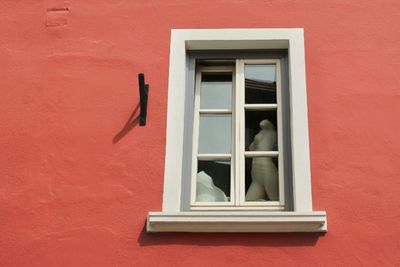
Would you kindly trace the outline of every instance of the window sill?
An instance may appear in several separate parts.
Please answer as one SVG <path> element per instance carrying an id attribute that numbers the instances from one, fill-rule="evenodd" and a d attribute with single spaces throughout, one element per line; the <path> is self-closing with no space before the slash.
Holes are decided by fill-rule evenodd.
<path id="1" fill-rule="evenodd" d="M 149 212 L 147 220 L 147 232 L 326 232 L 327 228 L 326 213 L 322 211 L 304 212 L 296 212 L 290 211 L 282 212 L 260 211 L 218 211 L 212 212 L 190 211 L 188 212 Z"/>

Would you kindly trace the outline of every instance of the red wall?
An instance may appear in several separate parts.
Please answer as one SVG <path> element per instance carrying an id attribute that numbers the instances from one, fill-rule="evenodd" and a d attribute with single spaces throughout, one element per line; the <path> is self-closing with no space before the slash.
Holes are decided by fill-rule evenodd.
<path id="1" fill-rule="evenodd" d="M 395 0 L 335 1 L 306 0 L 252 1 L 185 1 L 181 0 L 159 1 L 144 0 L 124 1 L 24 1 L 2 0 L 0 7 L 0 266 L 236 266 L 244 264 L 251 266 L 400 266 L 400 192 L 400 74 L 400 2 Z M 243 28 L 248 27 L 305 27 L 305 36 L 314 210 L 327 210 L 329 231 L 326 235 L 310 234 L 147 234 L 144 227 L 147 212 L 160 210 L 162 202 L 170 28 Z M 124 127 L 138 103 L 137 75 L 143 71 L 150 86 L 148 125 L 140 128 L 134 118 Z M 70 8 L 68 11 L 45 11 L 52 8 Z"/>

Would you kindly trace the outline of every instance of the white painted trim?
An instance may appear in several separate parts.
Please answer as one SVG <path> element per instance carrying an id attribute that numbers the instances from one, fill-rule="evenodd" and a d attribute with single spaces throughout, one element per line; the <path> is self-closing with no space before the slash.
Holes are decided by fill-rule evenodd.
<path id="1" fill-rule="evenodd" d="M 230 160 L 232 155 L 233 154 L 197 154 L 197 160 Z"/>
<path id="2" fill-rule="evenodd" d="M 218 72 L 227 72 L 232 73 L 232 101 L 231 106 L 233 106 L 235 102 L 234 94 L 235 82 L 235 76 L 234 67 L 228 66 L 211 66 L 209 67 L 201 67 L 196 70 L 195 77 L 195 88 L 194 119 L 193 146 L 192 165 L 191 188 L 191 199 L 190 206 L 233 206 L 235 203 L 234 184 L 235 178 L 234 174 L 235 170 L 235 162 L 231 155 L 232 154 L 198 154 L 199 138 L 200 115 L 205 114 L 231 114 L 231 153 L 234 153 L 235 138 L 234 140 L 235 128 L 235 117 L 232 109 L 200 109 L 201 103 L 201 85 L 203 73 Z M 230 160 L 231 171 L 230 188 L 230 200 L 227 202 L 196 202 L 198 161 L 199 160 L 209 160 L 226 159 Z"/>
<path id="3" fill-rule="evenodd" d="M 277 120 L 278 142 L 278 149 L 279 153 L 278 160 L 279 185 L 279 199 L 282 205 L 285 206 L 285 185 L 286 177 L 285 170 L 283 161 L 285 152 L 283 148 L 283 124 L 282 119 L 283 121 L 282 112 L 282 92 L 281 69 L 281 65 L 280 60 L 277 60 L 276 65 L 276 94 L 278 108 L 277 109 Z"/>
<path id="4" fill-rule="evenodd" d="M 240 60 L 236 59 L 235 62 L 235 85 L 234 90 L 235 88 L 234 94 L 235 98 L 234 104 L 235 104 L 234 108 L 235 116 L 235 143 L 234 148 L 235 164 L 236 162 L 235 169 L 235 176 L 234 185 L 235 189 L 234 193 L 236 197 L 235 200 L 235 206 L 238 207 L 240 203 L 241 199 L 241 184 L 244 179 L 240 179 L 241 175 L 241 171 L 242 161 L 240 154 L 241 148 L 240 144 L 241 140 L 241 119 L 242 113 L 240 112 L 241 108 L 242 96 L 240 88 L 240 84 L 242 83 L 242 76 L 240 72 Z"/>
<path id="5" fill-rule="evenodd" d="M 240 176 L 242 179 L 239 184 L 240 188 L 239 198 L 240 200 L 238 204 L 240 206 L 247 206 L 249 209 L 254 206 L 269 206 L 265 203 L 271 203 L 270 201 L 266 202 L 245 201 L 245 162 L 243 161 L 243 157 L 248 158 L 254 156 L 260 157 L 261 156 L 277 156 L 279 164 L 278 170 L 279 174 L 279 199 L 278 206 L 282 211 L 285 207 L 285 194 L 284 190 L 285 186 L 285 178 L 283 160 L 284 157 L 283 152 L 282 120 L 281 79 L 281 68 L 280 59 L 239 59 L 237 65 L 239 70 L 237 76 L 240 77 L 240 83 L 237 84 L 237 88 L 239 92 L 240 103 L 238 111 L 241 114 L 239 120 L 242 125 L 240 134 L 239 147 L 240 145 L 239 152 L 241 161 L 240 164 Z M 248 110 L 256 111 L 261 110 L 277 110 L 278 147 L 278 151 L 245 151 L 245 112 Z M 276 83 L 276 93 L 277 103 L 267 104 L 245 104 L 245 65 L 266 64 L 274 65 L 276 69 L 275 79 Z"/>
<path id="6" fill-rule="evenodd" d="M 277 110 L 278 106 L 278 104 L 244 104 L 245 111 L 246 110 Z"/>
<path id="7" fill-rule="evenodd" d="M 180 211 L 181 207 L 182 171 L 182 167 L 184 132 L 185 93 L 186 81 L 186 52 L 185 41 L 178 35 L 172 31 L 171 38 L 169 71 L 168 98 L 167 124 L 166 135 L 166 151 L 164 177 L 163 211 Z"/>
<path id="8" fill-rule="evenodd" d="M 198 161 L 197 154 L 198 156 L 199 132 L 199 127 L 200 115 L 199 111 L 200 107 L 200 96 L 201 78 L 202 72 L 195 72 L 195 88 L 194 111 L 193 129 L 192 148 L 193 146 L 192 155 L 192 165 L 191 176 L 184 179 L 191 179 L 191 191 L 190 198 L 191 200 L 190 205 L 192 206 L 196 202 L 197 172 L 198 165 Z M 186 155 L 189 156 L 191 155 Z"/>
<path id="9" fill-rule="evenodd" d="M 308 123 L 307 98 L 307 93 L 306 93 L 304 41 L 303 33 L 296 38 L 290 39 L 289 60 L 289 79 L 290 89 L 291 123 L 292 165 L 294 211 L 312 211 L 311 179 L 309 146 Z"/>
<path id="10" fill-rule="evenodd" d="M 201 114 L 232 114 L 232 110 L 230 109 L 200 109 L 198 112 Z"/>
<path id="11" fill-rule="evenodd" d="M 237 74 L 239 82 L 238 81 L 237 87 L 239 99 L 237 112 L 239 115 L 238 117 L 240 126 L 239 137 L 239 141 L 238 143 L 239 147 L 238 151 L 239 157 L 239 172 L 242 179 L 237 183 L 239 187 L 239 202 L 236 204 L 239 206 L 244 206 L 245 200 L 245 177 L 246 179 L 245 172 L 245 156 L 244 158 L 245 150 L 245 110 L 244 106 L 245 102 L 245 73 L 243 59 L 238 59 L 236 64 L 237 68 Z"/>
<path id="12" fill-rule="evenodd" d="M 278 157 L 279 155 L 279 151 L 246 151 L 245 150 L 244 155 L 246 158 L 261 157 Z"/>
<path id="13" fill-rule="evenodd" d="M 190 212 L 172 212 L 168 213 L 160 212 L 149 212 L 147 220 L 147 231 L 150 232 L 327 232 L 326 212 L 294 212 L 264 211 L 192 211 Z"/>
<path id="14" fill-rule="evenodd" d="M 163 212 L 183 212 L 182 207 L 187 206 L 182 200 L 182 193 L 183 179 L 191 179 L 187 177 L 182 177 L 182 171 L 184 159 L 183 151 L 185 102 L 189 101 L 186 94 L 186 84 L 187 50 L 228 49 L 288 49 L 289 78 L 291 106 L 291 126 L 293 190 L 294 211 L 288 213 L 307 212 L 312 212 L 311 183 L 308 126 L 307 103 L 303 28 L 276 28 L 274 29 L 172 29 L 171 34 L 170 59 L 169 73 L 167 127 L 165 169 L 164 179 Z M 153 227 L 149 226 L 148 231 L 154 231 Z M 289 230 L 285 228 L 280 230 Z"/>
<path id="15" fill-rule="evenodd" d="M 229 206 L 225 205 L 203 206 L 193 206 L 191 207 L 191 211 L 243 211 L 256 211 L 254 210 L 261 211 L 283 211 L 286 209 L 278 202 L 274 202 L 272 203 L 264 201 L 262 202 L 248 202 L 241 206 L 232 206 L 234 205 Z M 220 203 L 229 203 L 227 202 L 217 202 Z M 198 202 L 201 203 L 203 202 Z"/>

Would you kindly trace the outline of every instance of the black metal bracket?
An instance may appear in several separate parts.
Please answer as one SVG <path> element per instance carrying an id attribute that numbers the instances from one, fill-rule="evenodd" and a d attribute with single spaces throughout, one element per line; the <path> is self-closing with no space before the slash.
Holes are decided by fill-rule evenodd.
<path id="1" fill-rule="evenodd" d="M 140 120 L 139 124 L 140 126 L 144 126 L 146 125 L 147 111 L 148 96 L 149 86 L 148 84 L 145 84 L 145 80 L 143 72 L 138 75 L 139 85 L 140 105 Z"/>

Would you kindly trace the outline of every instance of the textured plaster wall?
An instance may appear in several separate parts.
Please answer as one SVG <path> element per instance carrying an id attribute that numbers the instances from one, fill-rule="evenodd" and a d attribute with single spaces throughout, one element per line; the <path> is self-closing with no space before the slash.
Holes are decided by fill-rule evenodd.
<path id="1" fill-rule="evenodd" d="M 0 266 L 237 266 L 245 264 L 249 266 L 400 266 L 400 177 L 400 15 L 400 2 L 395 0 L 333 1 L 260 1 L 185 1 L 181 0 L 157 1 L 144 0 L 127 1 L 48 1 L 30 0 L 22 1 L 2 0 L 0 7 Z M 305 27 L 305 36 L 314 210 L 327 210 L 329 231 L 327 235 L 306 234 L 146 234 L 144 228 L 146 212 L 161 210 L 165 145 L 167 88 L 170 28 L 220 28 L 269 27 Z M 150 86 L 148 126 L 139 128 L 136 118 L 138 102 L 137 75 L 143 71 Z"/>

